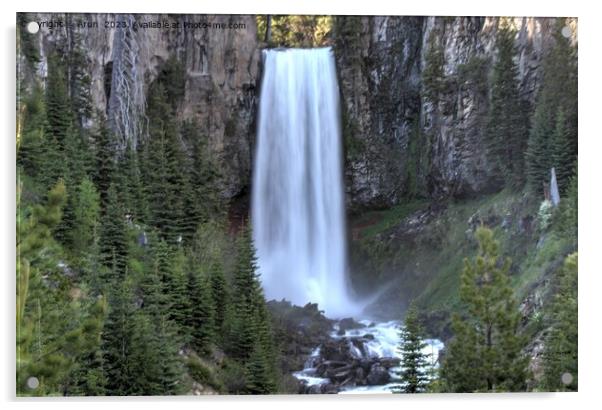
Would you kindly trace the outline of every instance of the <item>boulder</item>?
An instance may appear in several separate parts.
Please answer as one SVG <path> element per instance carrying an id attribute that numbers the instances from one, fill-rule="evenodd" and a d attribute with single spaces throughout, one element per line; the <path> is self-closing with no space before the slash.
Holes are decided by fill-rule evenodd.
<path id="1" fill-rule="evenodd" d="M 366 373 L 362 367 L 357 367 L 355 370 L 355 381 L 356 385 L 360 386 L 365 385 L 365 377 Z"/>
<path id="2" fill-rule="evenodd" d="M 394 367 L 399 366 L 400 362 L 400 358 L 390 357 L 384 357 L 380 359 L 379 360 L 380 364 L 384 367 L 388 369 L 392 367 Z"/>
<path id="3" fill-rule="evenodd" d="M 324 384 L 320 385 L 321 389 L 320 389 L 322 394 L 336 394 L 339 392 L 339 388 L 335 384 L 327 383 L 328 384 Z"/>
<path id="4" fill-rule="evenodd" d="M 390 375 L 385 367 L 378 363 L 373 364 L 367 377 L 366 381 L 368 385 L 382 385 L 387 384 L 390 380 Z"/>
<path id="5" fill-rule="evenodd" d="M 339 332 L 342 331 L 343 333 L 348 330 L 364 328 L 366 326 L 356 321 L 352 318 L 344 318 L 339 321 Z"/>

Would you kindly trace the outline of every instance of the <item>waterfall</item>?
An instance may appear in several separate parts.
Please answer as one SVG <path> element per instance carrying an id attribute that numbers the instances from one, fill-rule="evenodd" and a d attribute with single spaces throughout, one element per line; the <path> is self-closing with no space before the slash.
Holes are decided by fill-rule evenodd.
<path id="1" fill-rule="evenodd" d="M 264 51 L 264 71 L 261 88 L 257 148 L 254 167 L 252 202 L 252 220 L 260 273 L 266 296 L 271 299 L 286 299 L 298 305 L 314 302 L 331 317 L 357 313 L 357 305 L 350 300 L 346 275 L 346 243 L 342 167 L 342 152 L 337 79 L 333 53 L 330 48 L 314 49 L 285 49 Z"/>

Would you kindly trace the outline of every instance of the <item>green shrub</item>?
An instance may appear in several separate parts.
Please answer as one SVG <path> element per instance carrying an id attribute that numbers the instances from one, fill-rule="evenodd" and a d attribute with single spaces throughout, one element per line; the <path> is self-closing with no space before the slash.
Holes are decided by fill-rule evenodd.
<path id="1" fill-rule="evenodd" d="M 192 379 L 197 382 L 203 385 L 209 386 L 220 393 L 223 389 L 223 385 L 215 376 L 211 369 L 200 361 L 197 357 L 192 357 L 188 359 L 186 364 L 188 372 Z"/>

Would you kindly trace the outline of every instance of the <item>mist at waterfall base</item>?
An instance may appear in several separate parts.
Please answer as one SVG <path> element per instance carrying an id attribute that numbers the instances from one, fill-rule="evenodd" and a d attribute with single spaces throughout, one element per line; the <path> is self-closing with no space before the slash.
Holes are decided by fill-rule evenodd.
<path id="1" fill-rule="evenodd" d="M 260 274 L 267 299 L 285 299 L 297 305 L 315 303 L 331 318 L 360 314 L 363 303 L 353 302 L 347 280 L 345 218 L 342 167 L 342 149 L 339 107 L 339 93 L 333 51 L 329 48 L 312 49 L 281 49 L 264 51 L 264 72 L 261 86 L 257 148 L 254 167 L 252 202 L 252 222 Z"/>

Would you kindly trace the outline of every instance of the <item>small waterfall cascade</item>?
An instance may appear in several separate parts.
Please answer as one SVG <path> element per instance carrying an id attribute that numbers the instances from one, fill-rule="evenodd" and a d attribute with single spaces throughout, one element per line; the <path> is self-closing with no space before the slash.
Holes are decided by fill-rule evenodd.
<path id="1" fill-rule="evenodd" d="M 339 105 L 339 94 L 333 51 L 329 48 L 312 49 L 277 49 L 264 51 L 264 70 L 261 88 L 257 143 L 254 167 L 252 201 L 252 222 L 260 272 L 266 296 L 270 299 L 286 299 L 297 305 L 315 303 L 331 317 L 338 317 L 360 313 L 358 306 L 350 297 L 346 275 L 346 247 L 342 161 L 342 148 Z"/>
<path id="2" fill-rule="evenodd" d="M 368 320 L 361 320 L 354 329 L 341 329 L 336 323 L 330 335 L 330 340 L 315 348 L 306 361 L 302 370 L 292 373 L 301 382 L 305 393 L 390 393 L 402 384 L 397 375 L 402 370 L 401 363 L 403 356 L 399 349 L 400 340 L 399 333 L 401 323 L 397 321 L 375 323 Z M 424 370 L 434 369 L 438 367 L 439 355 L 444 346 L 442 342 L 436 339 L 424 339 L 425 346 L 422 351 L 427 357 L 427 364 Z"/>

